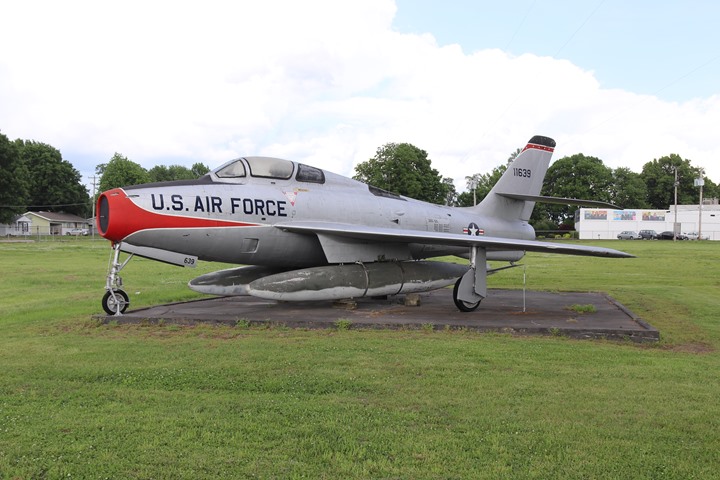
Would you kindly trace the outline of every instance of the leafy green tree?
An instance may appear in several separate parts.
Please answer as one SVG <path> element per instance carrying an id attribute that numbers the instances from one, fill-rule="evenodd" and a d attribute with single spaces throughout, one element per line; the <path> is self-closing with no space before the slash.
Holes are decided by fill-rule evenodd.
<path id="1" fill-rule="evenodd" d="M 487 195 L 507 169 L 507 165 L 501 165 L 493 168 L 490 173 L 480 174 L 478 173 L 471 176 L 466 176 L 466 184 L 468 190 L 458 195 L 458 206 L 472 206 L 474 201 L 479 204 Z M 473 184 L 475 193 L 473 198 Z"/>
<path id="2" fill-rule="evenodd" d="M 677 186 L 678 204 L 697 204 L 699 199 L 699 189 L 694 186 L 694 180 L 699 177 L 699 169 L 693 167 L 688 159 L 682 159 L 677 153 L 650 161 L 644 165 L 640 174 L 646 185 L 647 191 L 647 202 L 651 208 L 664 209 L 675 203 L 674 197 L 675 169 L 677 169 L 678 188 Z"/>
<path id="3" fill-rule="evenodd" d="M 17 139 L 15 142 L 22 160 L 25 165 L 29 175 L 29 210 L 47 210 L 64 212 L 84 216 L 90 215 L 90 199 L 86 188 L 83 184 L 81 175 L 70 162 L 62 159 L 62 155 L 56 148 L 44 143 L 33 141 L 25 141 Z"/>
<path id="4" fill-rule="evenodd" d="M 151 182 L 159 182 L 179 180 L 185 180 L 196 179 L 206 174 L 211 170 L 207 166 L 201 163 L 196 163 L 190 168 L 179 165 L 169 165 L 171 166 L 159 165 L 154 167 L 148 171 Z"/>
<path id="5" fill-rule="evenodd" d="M 204 164 L 198 162 L 192 165 L 191 169 L 190 169 L 194 176 L 193 178 L 197 178 L 201 177 L 210 172 L 210 168 Z"/>
<path id="6" fill-rule="evenodd" d="M 500 178 L 504 174 L 508 167 L 522 152 L 522 148 L 518 148 L 510 154 L 505 165 L 496 166 L 490 173 L 483 174 L 477 173 L 471 176 L 466 176 L 466 184 L 467 190 L 458 196 L 457 204 L 460 206 L 472 206 L 474 202 L 479 203 L 484 199 Z"/>
<path id="7" fill-rule="evenodd" d="M 521 148 L 517 148 L 514 152 L 511 153 L 507 160 L 507 165 L 505 166 L 509 166 L 522 152 L 522 150 Z"/>
<path id="8" fill-rule="evenodd" d="M 703 199 L 718 198 L 720 195 L 720 186 L 712 181 L 712 180 L 704 176 Z"/>
<path id="9" fill-rule="evenodd" d="M 27 210 L 26 205 L 29 205 L 29 183 L 30 177 L 26 167 L 20 156 L 17 145 L 9 140 L 5 135 L 0 133 L 0 223 L 8 224 L 12 222 L 15 217 Z"/>
<path id="10" fill-rule="evenodd" d="M 374 186 L 416 199 L 439 204 L 445 203 L 448 192 L 448 186 L 436 169 L 432 168 L 427 152 L 407 143 L 388 143 L 378 149 L 375 156 L 368 160 L 357 165 L 353 178 Z"/>
<path id="11" fill-rule="evenodd" d="M 612 170 L 604 165 L 602 161 L 595 157 L 586 156 L 581 153 L 559 159 L 550 166 L 544 180 L 543 195 L 601 201 L 609 202 L 611 200 L 613 179 Z M 578 207 L 561 205 L 544 205 L 550 220 L 559 225 L 574 220 L 574 214 Z"/>
<path id="12" fill-rule="evenodd" d="M 445 205 L 451 206 L 455 206 L 457 204 L 457 200 L 458 194 L 452 178 L 442 177 L 442 183 L 446 186 L 447 190 L 445 202 Z"/>
<path id="13" fill-rule="evenodd" d="M 150 174 L 143 167 L 127 158 L 116 152 L 107 164 L 101 164 L 96 167 L 96 173 L 100 175 L 99 192 L 107 191 L 111 189 L 125 186 L 142 184 L 151 182 Z"/>
<path id="14" fill-rule="evenodd" d="M 158 182 L 178 180 L 186 180 L 198 178 L 193 172 L 192 170 L 186 167 L 178 165 L 164 166 L 166 165 L 158 165 L 149 170 L 148 172 L 151 182 Z"/>
<path id="15" fill-rule="evenodd" d="M 613 179 L 613 183 L 611 186 L 611 202 L 623 208 L 648 208 L 647 197 L 647 188 L 643 179 L 639 173 L 633 172 L 628 168 L 624 167 L 620 167 L 612 171 Z"/>

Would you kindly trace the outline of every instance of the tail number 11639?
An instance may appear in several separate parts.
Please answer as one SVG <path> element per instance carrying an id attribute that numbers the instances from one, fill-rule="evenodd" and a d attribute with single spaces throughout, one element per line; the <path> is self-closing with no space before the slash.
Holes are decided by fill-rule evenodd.
<path id="1" fill-rule="evenodd" d="M 531 169 L 513 167 L 513 175 L 517 177 L 530 178 L 531 178 Z"/>

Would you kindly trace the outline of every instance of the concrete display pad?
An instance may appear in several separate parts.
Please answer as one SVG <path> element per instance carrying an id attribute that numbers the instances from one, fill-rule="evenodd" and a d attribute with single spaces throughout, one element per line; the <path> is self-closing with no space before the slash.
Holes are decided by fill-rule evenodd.
<path id="1" fill-rule="evenodd" d="M 659 341 L 659 331 L 639 318 L 613 299 L 603 293 L 585 293 L 569 292 L 555 293 L 532 291 L 491 289 L 487 297 L 476 311 L 468 313 L 459 312 L 452 301 L 452 289 L 441 289 L 417 295 L 420 306 L 407 306 L 403 295 L 381 299 L 365 298 L 350 302 L 281 302 L 258 299 L 253 297 L 226 297 L 163 305 L 134 310 L 130 309 L 122 316 L 94 316 L 103 322 L 169 324 L 188 325 L 202 323 L 233 325 L 281 325 L 293 328 L 336 328 L 339 322 L 350 328 L 373 328 L 396 329 L 406 328 L 461 329 L 483 332 L 499 332 L 517 334 L 561 335 L 574 338 L 626 339 L 637 342 Z M 571 307 L 594 305 L 594 312 L 580 313 Z"/>

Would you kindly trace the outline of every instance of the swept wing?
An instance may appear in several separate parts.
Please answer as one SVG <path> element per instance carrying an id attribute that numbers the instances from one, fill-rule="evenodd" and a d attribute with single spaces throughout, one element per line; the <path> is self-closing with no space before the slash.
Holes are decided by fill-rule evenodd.
<path id="1" fill-rule="evenodd" d="M 615 258 L 630 258 L 635 256 L 624 252 L 607 248 L 573 244 L 563 244 L 540 241 L 494 237 L 464 235 L 440 232 L 420 231 L 326 222 L 308 222 L 277 223 L 274 226 L 283 230 L 298 233 L 322 235 L 330 235 L 353 239 L 383 243 L 412 243 L 436 245 L 479 247 L 488 249 L 511 250 L 519 250 L 550 253 Z"/>

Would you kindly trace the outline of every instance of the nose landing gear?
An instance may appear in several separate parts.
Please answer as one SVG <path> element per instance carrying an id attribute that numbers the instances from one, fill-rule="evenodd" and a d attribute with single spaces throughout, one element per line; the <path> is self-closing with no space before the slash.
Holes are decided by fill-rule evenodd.
<path id="1" fill-rule="evenodd" d="M 124 262 L 120 263 L 119 259 L 120 251 L 120 243 L 116 243 L 112 245 L 113 250 L 111 257 L 106 280 L 105 293 L 102 300 L 102 306 L 105 312 L 109 315 L 120 315 L 125 312 L 130 303 L 129 298 L 126 292 L 122 290 L 122 279 L 118 274 L 132 258 L 134 254 L 130 254 Z"/>

